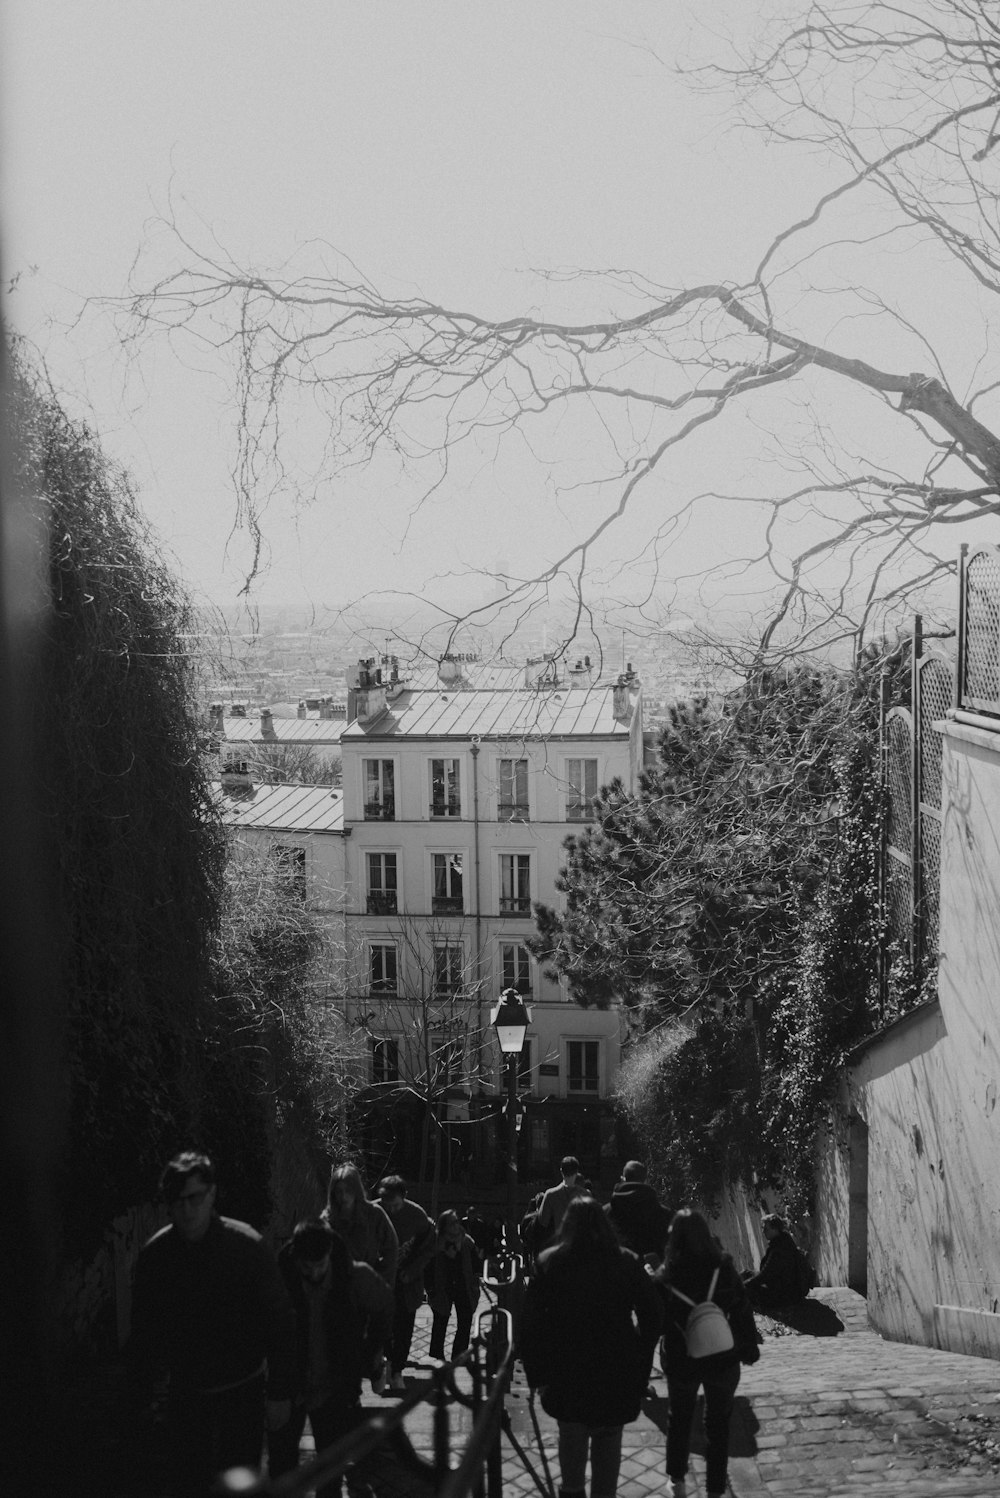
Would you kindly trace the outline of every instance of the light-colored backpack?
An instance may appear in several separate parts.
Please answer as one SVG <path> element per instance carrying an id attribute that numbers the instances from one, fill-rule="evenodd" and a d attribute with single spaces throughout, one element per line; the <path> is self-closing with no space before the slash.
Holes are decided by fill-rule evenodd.
<path id="1" fill-rule="evenodd" d="M 732 1350 L 735 1344 L 731 1327 L 723 1310 L 713 1299 L 719 1272 L 717 1267 L 714 1272 L 704 1301 L 696 1303 L 671 1285 L 671 1292 L 691 1307 L 684 1328 L 686 1348 L 689 1357 L 695 1360 Z"/>

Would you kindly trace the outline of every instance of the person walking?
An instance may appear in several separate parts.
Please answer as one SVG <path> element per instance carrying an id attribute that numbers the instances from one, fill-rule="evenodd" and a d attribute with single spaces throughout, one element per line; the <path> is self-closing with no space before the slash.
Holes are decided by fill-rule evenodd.
<path id="1" fill-rule="evenodd" d="M 729 1429 L 742 1362 L 753 1363 L 760 1357 L 754 1317 L 741 1279 L 728 1256 L 718 1247 L 703 1216 L 687 1207 L 674 1215 L 667 1237 L 664 1265 L 652 1279 L 662 1298 L 665 1324 L 660 1356 L 667 1379 L 669 1403 L 666 1458 L 668 1498 L 686 1498 L 692 1423 L 699 1389 L 704 1388 L 706 1451 L 706 1498 L 722 1498 L 727 1489 Z M 705 1302 L 711 1290 L 711 1298 L 726 1315 L 734 1343 L 730 1349 L 696 1359 L 689 1356 L 684 1330 L 693 1304 Z"/>
<path id="2" fill-rule="evenodd" d="M 398 1239 L 389 1217 L 379 1204 L 369 1201 L 362 1177 L 356 1164 L 350 1163 L 334 1168 L 331 1174 L 327 1206 L 321 1218 L 345 1240 L 353 1261 L 369 1264 L 394 1290 L 398 1261 Z"/>
<path id="3" fill-rule="evenodd" d="M 539 1391 L 543 1409 L 558 1421 L 561 1498 L 583 1498 L 589 1448 L 592 1498 L 613 1498 L 617 1488 L 624 1425 L 636 1419 L 647 1387 L 655 1345 L 662 1326 L 662 1308 L 650 1278 L 634 1254 L 619 1245 L 602 1206 L 590 1196 L 579 1196 L 568 1202 L 555 1243 L 541 1253 L 537 1273 L 528 1284 L 523 1307 L 519 1351 L 530 1387 Z"/>
<path id="4" fill-rule="evenodd" d="M 388 1386 L 399 1393 L 405 1389 L 403 1372 L 409 1360 L 416 1314 L 424 1298 L 424 1271 L 436 1248 L 435 1226 L 420 1205 L 408 1199 L 406 1181 L 397 1174 L 382 1179 L 379 1188 L 380 1204 L 389 1217 L 399 1243 L 395 1289 L 395 1303 L 390 1352 L 391 1371 Z"/>
<path id="5" fill-rule="evenodd" d="M 479 1299 L 481 1259 L 477 1248 L 454 1210 L 445 1210 L 438 1219 L 436 1248 L 425 1272 L 428 1300 L 432 1314 L 432 1330 L 430 1344 L 430 1356 L 443 1361 L 445 1339 L 452 1308 L 456 1315 L 456 1328 L 451 1350 L 451 1359 L 456 1357 L 469 1346 L 472 1320 Z"/>
<path id="6" fill-rule="evenodd" d="M 138 1257 L 134 1280 L 128 1355 L 136 1404 L 140 1405 L 161 1370 L 168 1373 L 167 1431 L 170 1492 L 177 1498 L 205 1498 L 220 1472 L 231 1467 L 260 1468 L 266 1422 L 274 1430 L 288 1421 L 294 1373 L 294 1331 L 291 1305 L 277 1264 L 258 1233 L 244 1222 L 219 1215 L 215 1209 L 217 1186 L 214 1164 L 206 1154 L 186 1151 L 170 1160 L 161 1175 L 160 1188 L 171 1222 L 149 1239 Z"/>
<path id="7" fill-rule="evenodd" d="M 268 1435 L 269 1475 L 272 1479 L 294 1470 L 298 1465 L 300 1441 L 308 1418 L 317 1453 L 332 1445 L 362 1423 L 361 1386 L 364 1376 L 376 1381 L 392 1323 L 393 1296 L 383 1278 L 369 1265 L 352 1261 L 346 1242 L 321 1220 L 301 1221 L 277 1258 L 295 1316 L 296 1359 L 290 1418 L 282 1428 Z M 337 1498 L 343 1488 L 339 1479 L 320 1487 L 316 1498 Z M 360 1494 L 371 1491 L 364 1481 L 354 1484 Z M 349 1474 L 348 1491 L 354 1491 Z"/>
<path id="8" fill-rule="evenodd" d="M 560 1163 L 560 1183 L 544 1192 L 538 1212 L 536 1246 L 536 1255 L 558 1232 L 568 1204 L 578 1196 L 585 1194 L 585 1189 L 580 1180 L 581 1168 L 579 1160 L 574 1156 L 565 1156 Z"/>
<path id="9" fill-rule="evenodd" d="M 648 1185 L 646 1166 L 638 1160 L 629 1160 L 624 1167 L 621 1178 L 613 1187 L 611 1198 L 605 1210 L 621 1244 L 653 1267 L 658 1267 L 661 1262 L 672 1213 L 661 1204 L 652 1187 Z"/>

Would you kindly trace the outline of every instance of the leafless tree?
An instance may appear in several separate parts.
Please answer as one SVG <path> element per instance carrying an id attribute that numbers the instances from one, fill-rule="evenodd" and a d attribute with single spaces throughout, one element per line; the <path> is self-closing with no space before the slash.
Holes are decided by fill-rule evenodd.
<path id="1" fill-rule="evenodd" d="M 494 1055 L 476 953 L 471 952 L 461 924 L 417 921 L 403 915 L 393 919 L 393 945 L 396 957 L 392 970 L 373 971 L 367 947 L 349 955 L 349 1000 L 357 1031 L 368 1040 L 375 1070 L 369 1096 L 381 1107 L 408 1096 L 418 1105 L 421 1130 L 419 1180 L 432 1182 L 432 1209 L 436 1211 L 442 1169 L 450 1160 L 454 1123 L 446 1118 L 446 1104 L 464 1094 L 468 1099 L 495 1085 Z M 467 1159 L 474 1146 L 468 1142 L 463 1148 Z M 469 1115 L 470 1129 L 479 1120 Z"/>
<path id="2" fill-rule="evenodd" d="M 637 271 L 573 272 L 570 291 L 585 315 L 493 315 L 428 299 L 383 295 L 364 275 L 332 271 L 330 247 L 312 246 L 305 261 L 268 275 L 178 237 L 185 263 L 159 276 L 140 268 L 127 311 L 128 336 L 182 330 L 226 350 L 233 357 L 240 419 L 236 487 L 241 519 L 259 540 L 263 507 L 276 489 L 308 485 L 284 446 L 286 414 L 298 396 L 320 401 L 329 427 L 318 466 L 326 473 L 388 453 L 417 480 L 423 498 L 453 481 L 465 453 L 493 454 L 519 441 L 537 456 L 540 498 L 581 504 L 573 539 L 535 570 L 502 578 L 501 598 L 475 611 L 484 623 L 569 589 L 585 622 L 590 572 L 606 564 L 617 524 L 649 494 L 657 507 L 646 538 L 647 555 L 659 559 L 695 514 L 756 514 L 758 538 L 743 557 L 716 564 L 728 576 L 764 564 L 776 589 L 763 641 L 817 618 L 851 631 L 940 576 L 955 551 L 948 528 L 998 514 L 1000 447 L 994 298 L 1000 289 L 1000 222 L 997 211 L 1000 128 L 1000 21 L 991 0 L 797 1 L 751 56 L 693 62 L 684 69 L 694 86 L 729 90 L 746 125 L 767 132 L 780 171 L 782 145 L 812 150 L 826 183 L 807 212 L 778 229 L 756 264 L 734 265 L 731 279 L 676 286 Z M 697 459 L 703 485 L 678 477 L 673 461 L 685 451 Z M 552 306 L 558 308 L 564 276 L 549 277 Z"/>

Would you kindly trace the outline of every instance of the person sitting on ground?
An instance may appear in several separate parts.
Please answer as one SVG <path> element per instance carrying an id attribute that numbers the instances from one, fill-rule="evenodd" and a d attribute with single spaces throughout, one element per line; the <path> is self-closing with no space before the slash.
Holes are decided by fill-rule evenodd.
<path id="1" fill-rule="evenodd" d="M 580 1180 L 581 1168 L 579 1160 L 573 1156 L 565 1156 L 560 1163 L 561 1182 L 548 1190 L 543 1195 L 537 1222 L 536 1253 L 558 1233 L 565 1212 L 570 1202 L 577 1197 L 584 1194 L 584 1188 Z"/>
<path id="2" fill-rule="evenodd" d="M 469 1346 L 473 1316 L 479 1299 L 481 1262 L 478 1249 L 465 1231 L 456 1211 L 446 1209 L 438 1219 L 436 1249 L 425 1271 L 427 1295 L 432 1314 L 432 1329 L 430 1343 L 430 1357 L 444 1361 L 445 1338 L 452 1308 L 456 1312 L 456 1328 L 451 1351 L 452 1361 Z"/>
<path id="3" fill-rule="evenodd" d="M 361 1174 L 356 1165 L 349 1163 L 334 1168 L 331 1175 L 327 1206 L 321 1218 L 346 1241 L 353 1261 L 366 1263 L 383 1277 L 390 1289 L 394 1289 L 398 1257 L 398 1239 L 389 1217 L 380 1205 L 369 1201 Z"/>
<path id="4" fill-rule="evenodd" d="M 420 1205 L 408 1199 L 406 1181 L 398 1175 L 384 1177 L 379 1186 L 380 1203 L 390 1219 L 399 1243 L 395 1291 L 395 1304 L 390 1353 L 391 1372 L 388 1386 L 397 1393 L 404 1389 L 403 1371 L 409 1360 L 416 1314 L 424 1298 L 424 1271 L 436 1248 L 435 1226 Z"/>
<path id="5" fill-rule="evenodd" d="M 664 1263 L 652 1280 L 663 1299 L 664 1321 L 661 1360 L 667 1379 L 669 1403 L 666 1458 L 668 1498 L 685 1498 L 692 1425 L 699 1388 L 703 1386 L 707 1498 L 724 1498 L 727 1488 L 729 1429 L 742 1362 L 753 1363 L 760 1359 L 756 1327 L 744 1286 L 728 1255 L 721 1253 L 702 1215 L 685 1207 L 675 1214 L 668 1233 Z M 685 1329 L 693 1305 L 704 1302 L 712 1288 L 712 1299 L 726 1315 L 735 1342 L 732 1348 L 695 1359 L 688 1356 Z"/>
<path id="6" fill-rule="evenodd" d="M 621 1179 L 613 1188 L 610 1201 L 604 1209 L 622 1245 L 655 1268 L 662 1260 L 666 1237 L 673 1214 L 661 1204 L 652 1187 L 647 1184 L 645 1164 L 636 1160 L 629 1160 L 624 1167 Z"/>
<path id="7" fill-rule="evenodd" d="M 801 1254 L 787 1228 L 786 1222 L 777 1214 L 771 1213 L 762 1217 L 762 1230 L 767 1246 L 758 1271 L 745 1275 L 745 1288 L 752 1305 L 761 1310 L 775 1309 L 796 1304 L 805 1298 L 802 1288 Z"/>
<path id="8" fill-rule="evenodd" d="M 563 1498 L 584 1498 L 589 1447 L 593 1498 L 612 1498 L 617 1489 L 624 1425 L 638 1418 L 662 1321 L 662 1310 L 653 1284 L 634 1254 L 620 1247 L 602 1206 L 590 1196 L 580 1196 L 569 1202 L 555 1243 L 541 1253 L 537 1273 L 527 1285 L 518 1347 L 530 1388 L 539 1390 L 543 1409 L 559 1422 L 559 1457 Z"/>
<path id="9" fill-rule="evenodd" d="M 268 1435 L 270 1478 L 295 1470 L 298 1464 L 300 1440 L 308 1417 L 317 1453 L 337 1442 L 364 1421 L 360 1400 L 363 1377 L 377 1381 L 392 1323 L 393 1296 L 383 1278 L 369 1264 L 352 1262 L 346 1242 L 321 1220 L 305 1220 L 296 1226 L 291 1240 L 278 1254 L 278 1263 L 293 1306 L 296 1332 L 296 1372 L 290 1419 L 281 1429 Z M 333 1498 L 342 1491 L 339 1479 L 318 1489 L 318 1498 Z M 368 1485 L 358 1480 L 358 1493 L 369 1493 Z M 350 1475 L 347 1489 L 353 1491 Z"/>

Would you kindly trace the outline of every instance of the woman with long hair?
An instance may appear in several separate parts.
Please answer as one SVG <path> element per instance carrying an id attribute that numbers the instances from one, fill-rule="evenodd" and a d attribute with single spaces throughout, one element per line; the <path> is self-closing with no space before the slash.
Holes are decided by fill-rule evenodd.
<path id="1" fill-rule="evenodd" d="M 662 1310 L 651 1281 L 634 1254 L 620 1247 L 601 1204 L 587 1194 L 569 1202 L 555 1242 L 539 1255 L 538 1268 L 525 1295 L 519 1351 L 530 1387 L 539 1390 L 542 1406 L 559 1423 L 559 1454 L 562 1498 L 583 1498 L 589 1450 L 592 1498 L 615 1498 L 620 1464 L 623 1426 L 637 1418 L 649 1378 L 654 1348 L 662 1325 Z"/>
<path id="2" fill-rule="evenodd" d="M 686 1498 L 692 1422 L 699 1388 L 704 1388 L 706 1451 L 706 1498 L 722 1498 L 727 1489 L 729 1429 L 742 1362 L 753 1363 L 760 1357 L 754 1317 L 740 1275 L 714 1239 L 706 1221 L 699 1213 L 685 1207 L 674 1215 L 667 1238 L 664 1264 L 653 1279 L 663 1299 L 664 1323 L 661 1357 L 668 1384 L 669 1406 L 666 1465 L 668 1498 Z M 730 1349 L 694 1359 L 688 1355 L 685 1328 L 692 1306 L 710 1297 L 727 1316 L 734 1344 Z"/>
<path id="3" fill-rule="evenodd" d="M 389 1217 L 379 1204 L 369 1201 L 361 1173 L 356 1165 L 349 1163 L 334 1168 L 331 1174 L 327 1206 L 322 1215 L 323 1219 L 347 1244 L 353 1260 L 371 1265 L 394 1290 L 398 1256 L 398 1239 Z"/>
<path id="4" fill-rule="evenodd" d="M 452 1360 L 469 1346 L 472 1320 L 480 1294 L 479 1280 L 481 1261 L 478 1249 L 454 1210 L 446 1210 L 438 1217 L 436 1249 L 425 1269 L 425 1284 L 432 1317 L 430 1356 L 443 1360 L 446 1332 L 452 1308 L 456 1314 L 456 1327 L 451 1353 Z"/>

